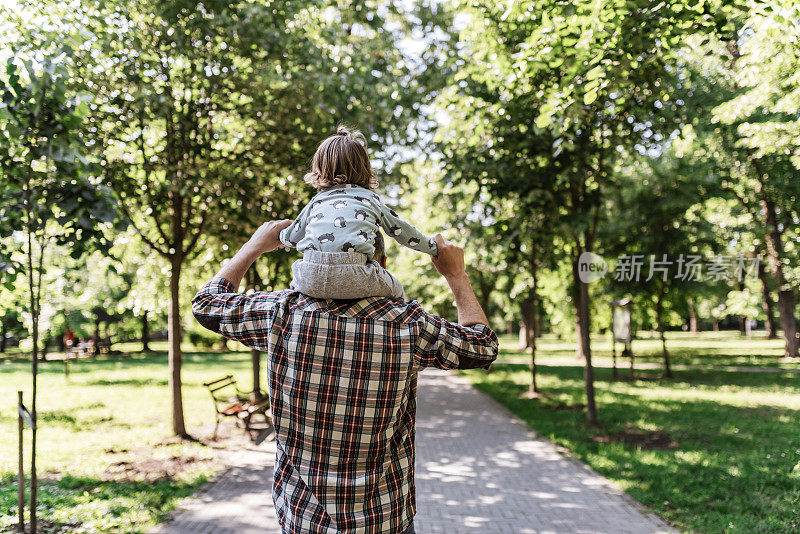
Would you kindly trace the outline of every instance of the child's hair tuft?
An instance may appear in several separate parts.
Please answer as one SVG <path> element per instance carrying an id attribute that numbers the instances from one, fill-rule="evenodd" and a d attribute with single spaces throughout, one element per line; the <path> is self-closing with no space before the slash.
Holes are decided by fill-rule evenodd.
<path id="1" fill-rule="evenodd" d="M 373 190 L 377 187 L 377 178 L 371 166 L 366 149 L 367 145 L 365 136 L 358 130 L 352 130 L 340 124 L 337 128 L 337 134 L 326 139 L 319 146 L 313 158 L 311 171 L 304 176 L 304 180 L 319 190 L 346 184 L 351 184 Z"/>

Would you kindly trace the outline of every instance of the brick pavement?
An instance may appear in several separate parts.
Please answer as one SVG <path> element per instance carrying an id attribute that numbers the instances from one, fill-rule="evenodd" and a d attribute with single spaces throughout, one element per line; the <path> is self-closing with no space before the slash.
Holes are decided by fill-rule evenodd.
<path id="1" fill-rule="evenodd" d="M 675 531 L 654 515 L 650 514 L 611 483 L 575 459 L 560 454 L 552 443 L 537 436 L 522 422 L 493 400 L 471 388 L 465 378 L 439 371 L 426 371 L 420 375 L 417 432 L 416 484 L 418 508 L 414 526 L 419 534 L 450 533 L 524 534 L 531 533 L 587 533 L 644 534 Z M 154 532 L 173 534 L 279 533 L 270 493 L 275 443 L 268 442 L 231 458 L 232 468 L 174 513 L 172 521 L 158 527 Z"/>

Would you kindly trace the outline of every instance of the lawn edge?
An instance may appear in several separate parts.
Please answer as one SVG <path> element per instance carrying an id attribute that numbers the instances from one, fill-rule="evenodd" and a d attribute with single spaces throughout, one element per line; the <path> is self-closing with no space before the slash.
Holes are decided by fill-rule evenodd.
<path id="1" fill-rule="evenodd" d="M 587 464 L 575 456 L 570 449 L 558 444 L 539 434 L 537 430 L 499 401 L 487 393 L 483 391 L 469 378 L 470 374 L 466 372 L 459 372 L 456 376 L 463 381 L 478 393 L 489 400 L 507 414 L 513 423 L 523 426 L 533 439 L 549 442 L 561 456 L 590 474 L 594 475 L 603 480 L 603 487 L 607 489 L 613 494 L 619 496 L 628 504 L 644 515 L 649 517 L 658 523 L 662 523 L 664 527 L 682 533 L 691 532 L 681 528 L 662 517 L 627 493 L 624 489 L 614 482 L 596 471 Z"/>

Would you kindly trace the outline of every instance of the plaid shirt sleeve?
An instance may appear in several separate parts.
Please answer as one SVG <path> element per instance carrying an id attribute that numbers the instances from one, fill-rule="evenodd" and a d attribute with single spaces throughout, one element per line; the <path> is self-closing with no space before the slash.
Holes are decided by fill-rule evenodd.
<path id="1" fill-rule="evenodd" d="M 421 316 L 417 321 L 420 328 L 414 355 L 415 361 L 420 367 L 436 367 L 442 369 L 464 369 L 487 368 L 498 356 L 498 339 L 493 330 L 487 326 L 480 324 L 465 326 L 450 322 L 438 316 L 422 311 Z"/>
<path id="2" fill-rule="evenodd" d="M 233 285 L 225 279 L 215 278 L 203 286 L 192 300 L 192 311 L 199 324 L 208 329 L 257 350 L 266 350 L 270 325 L 276 310 L 280 303 L 279 293 L 256 292 L 248 294 L 237 293 Z"/>

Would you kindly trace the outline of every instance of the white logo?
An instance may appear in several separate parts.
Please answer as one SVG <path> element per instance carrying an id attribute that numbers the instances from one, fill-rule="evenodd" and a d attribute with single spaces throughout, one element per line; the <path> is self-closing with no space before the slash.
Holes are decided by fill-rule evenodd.
<path id="1" fill-rule="evenodd" d="M 603 278 L 608 271 L 608 265 L 602 257 L 589 251 L 583 253 L 579 256 L 578 267 L 580 280 L 584 283 L 590 283 Z"/>

